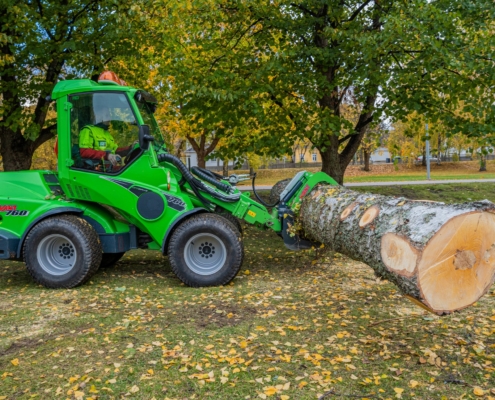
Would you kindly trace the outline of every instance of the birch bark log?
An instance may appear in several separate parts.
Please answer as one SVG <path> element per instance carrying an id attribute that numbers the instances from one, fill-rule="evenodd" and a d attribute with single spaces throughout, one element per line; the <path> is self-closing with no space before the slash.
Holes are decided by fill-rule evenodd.
<path id="1" fill-rule="evenodd" d="M 331 249 L 368 265 L 373 268 L 377 276 L 382 277 L 396 284 L 404 294 L 431 311 L 441 315 L 465 308 L 474 303 L 489 290 L 495 279 L 495 204 L 487 201 L 459 204 L 447 204 L 438 202 L 418 201 L 355 192 L 340 186 L 319 185 L 304 198 L 299 213 L 299 222 L 305 237 L 324 244 Z"/>

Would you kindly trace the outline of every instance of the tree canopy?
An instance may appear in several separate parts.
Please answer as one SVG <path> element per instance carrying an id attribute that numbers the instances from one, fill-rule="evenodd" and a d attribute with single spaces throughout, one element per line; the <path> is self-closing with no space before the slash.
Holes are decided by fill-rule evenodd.
<path id="1" fill-rule="evenodd" d="M 243 149 L 271 151 L 277 154 L 289 152 L 295 138 L 307 138 L 320 150 L 323 161 L 323 170 L 342 183 L 344 171 L 373 121 L 377 123 L 383 115 L 400 119 L 415 111 L 434 121 L 440 117 L 453 133 L 462 131 L 474 136 L 493 129 L 493 108 L 490 103 L 494 78 L 492 53 L 494 48 L 493 30 L 494 4 L 488 1 L 475 2 L 446 0 L 384 1 L 260 1 L 255 3 L 243 0 L 225 1 L 206 0 L 185 3 L 183 12 L 175 22 L 161 27 L 168 42 L 168 63 L 158 62 L 160 71 L 174 75 L 176 84 L 180 86 L 178 99 L 193 115 L 204 115 L 204 120 L 219 121 L 236 126 L 243 124 L 257 129 L 238 130 Z M 360 112 L 356 121 L 349 120 L 341 110 L 344 103 L 358 103 Z M 179 27 L 180 34 L 167 34 L 172 26 Z M 455 112 L 462 105 L 463 113 Z"/>
<path id="2" fill-rule="evenodd" d="M 491 101 L 495 77 L 493 65 L 495 5 L 491 1 L 427 0 L 402 1 L 352 0 L 346 2 L 326 0 L 289 1 L 201 0 L 178 2 L 116 2 L 109 0 L 79 1 L 67 3 L 48 0 L 15 2 L 8 0 L 0 6 L 1 21 L 0 128 L 2 133 L 0 149 L 7 170 L 29 168 L 33 150 L 54 134 L 46 118 L 47 103 L 46 98 L 57 79 L 93 75 L 105 66 L 115 69 L 136 86 L 144 86 L 158 94 L 168 109 L 161 112 L 163 123 L 205 157 L 214 150 L 222 158 L 234 158 L 244 153 L 270 154 L 275 157 L 290 153 L 295 140 L 308 140 L 321 152 L 324 170 L 341 183 L 346 168 L 368 132 L 380 123 L 381 118 L 404 119 L 413 112 L 433 122 L 440 119 L 450 135 L 459 132 L 475 137 L 493 131 L 495 110 Z M 359 113 L 345 113 L 345 107 L 354 107 Z M 27 104 L 33 112 L 26 112 Z"/>

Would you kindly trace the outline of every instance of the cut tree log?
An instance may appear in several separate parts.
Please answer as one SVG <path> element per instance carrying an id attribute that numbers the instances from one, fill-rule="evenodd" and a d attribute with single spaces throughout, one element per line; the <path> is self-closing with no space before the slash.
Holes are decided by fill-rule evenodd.
<path id="1" fill-rule="evenodd" d="M 426 201 L 416 201 L 379 195 L 358 193 L 339 186 L 319 185 L 303 199 L 298 218 L 302 233 L 309 239 L 324 244 L 328 248 L 369 265 L 377 275 L 396 284 L 404 294 L 432 312 L 440 315 L 463 309 L 473 304 L 489 290 L 495 279 L 495 204 L 486 201 L 458 204 L 450 204 Z"/>

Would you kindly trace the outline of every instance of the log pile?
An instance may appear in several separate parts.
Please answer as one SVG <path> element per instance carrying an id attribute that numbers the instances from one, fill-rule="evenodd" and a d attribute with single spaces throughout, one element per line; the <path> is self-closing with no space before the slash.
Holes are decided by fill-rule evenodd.
<path id="1" fill-rule="evenodd" d="M 432 312 L 440 315 L 463 309 L 473 304 L 489 290 L 495 279 L 495 204 L 487 201 L 458 204 L 450 204 L 426 201 L 416 201 L 379 195 L 358 193 L 339 186 L 319 185 L 303 199 L 299 215 L 299 223 L 305 236 L 349 257 L 362 262 L 373 268 L 377 276 L 387 279 L 397 285 L 404 294 Z"/>

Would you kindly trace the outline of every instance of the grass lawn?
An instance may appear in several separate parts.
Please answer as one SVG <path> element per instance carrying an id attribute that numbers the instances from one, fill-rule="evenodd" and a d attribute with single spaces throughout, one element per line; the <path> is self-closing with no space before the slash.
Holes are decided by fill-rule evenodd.
<path id="1" fill-rule="evenodd" d="M 443 164 L 440 166 L 432 165 L 431 176 L 431 180 L 452 180 L 475 179 L 495 179 L 495 172 L 494 164 L 490 163 L 487 172 L 479 172 L 477 167 L 472 166 L 468 169 L 465 164 L 451 164 Z M 357 176 L 347 176 L 343 179 L 345 183 L 360 182 L 381 182 L 426 180 L 426 169 L 423 167 L 416 167 L 409 169 L 403 169 L 386 173 L 379 173 L 374 171 L 372 166 L 371 172 L 366 172 L 359 170 Z M 285 178 L 292 178 L 295 174 L 293 170 L 287 169 L 285 170 L 272 170 L 275 177 L 262 177 L 256 178 L 256 185 L 272 185 Z M 245 181 L 240 184 L 251 186 L 251 181 Z"/>
<path id="2" fill-rule="evenodd" d="M 427 185 L 407 185 L 373 186 L 351 187 L 352 190 L 363 192 L 370 192 L 384 195 L 411 198 L 409 199 L 419 200 L 423 199 L 428 200 L 446 202 L 462 202 L 477 201 L 487 199 L 495 203 L 495 183 L 486 182 L 488 183 L 443 184 Z"/>
<path id="3" fill-rule="evenodd" d="M 406 173 L 402 172 L 389 175 L 364 175 L 345 178 L 345 183 L 358 182 L 376 182 L 399 181 L 405 181 L 426 180 L 426 173 L 422 171 Z M 482 173 L 478 172 L 466 173 L 466 171 L 439 171 L 430 174 L 432 180 L 451 180 L 474 179 L 495 179 L 495 173 L 486 172 Z"/>
<path id="4" fill-rule="evenodd" d="M 171 273 L 167 259 L 152 251 L 131 251 L 113 268 L 102 270 L 87 285 L 71 290 L 48 290 L 34 284 L 21 263 L 0 262 L 0 399 L 234 399 L 411 399 L 495 399 L 495 287 L 474 306 L 453 315 L 441 317 L 429 314 L 402 297 L 393 284 L 376 279 L 370 267 L 335 254 L 317 254 L 313 251 L 295 253 L 285 249 L 282 242 L 275 234 L 244 226 L 246 255 L 243 269 L 233 283 L 225 287 L 194 289 L 183 286 Z M 494 187 L 465 185 L 461 192 L 470 193 L 472 199 L 485 196 Z M 419 194 L 435 199 L 453 195 L 449 184 Z M 402 188 L 371 188 L 375 191 L 393 190 L 415 191 L 409 186 Z"/>

